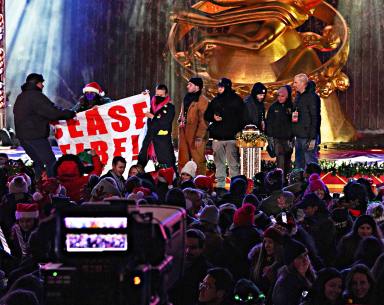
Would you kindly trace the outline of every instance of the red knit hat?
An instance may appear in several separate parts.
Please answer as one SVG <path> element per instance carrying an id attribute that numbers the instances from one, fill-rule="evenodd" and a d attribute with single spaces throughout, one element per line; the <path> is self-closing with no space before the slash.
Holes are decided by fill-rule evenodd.
<path id="1" fill-rule="evenodd" d="M 233 218 L 233 222 L 235 226 L 249 226 L 254 224 L 255 207 L 251 204 L 244 204 L 243 206 L 236 210 L 236 211 Z"/>
<path id="2" fill-rule="evenodd" d="M 104 96 L 105 94 L 105 93 L 102 89 L 100 85 L 96 82 L 92 82 L 88 84 L 83 88 L 83 93 L 89 92 L 93 92 L 101 96 Z"/>
<path id="3" fill-rule="evenodd" d="M 18 220 L 22 218 L 38 218 L 39 216 L 38 204 L 32 204 L 20 203 L 16 205 L 16 210 L 15 217 L 16 215 L 16 220 Z"/>
<path id="4" fill-rule="evenodd" d="M 322 190 L 326 191 L 326 187 L 324 183 L 321 179 L 319 175 L 315 173 L 309 177 L 309 190 L 310 192 L 314 192 L 317 190 Z"/>
<path id="5" fill-rule="evenodd" d="M 144 196 L 150 196 L 152 193 L 150 189 L 145 187 L 135 187 L 132 192 L 132 193 L 137 194 L 138 192 L 142 192 Z"/>
<path id="6" fill-rule="evenodd" d="M 194 180 L 194 185 L 195 183 L 196 188 L 206 191 L 211 192 L 213 191 L 213 179 L 207 176 L 202 175 L 198 175 Z"/>
<path id="7" fill-rule="evenodd" d="M 173 181 L 175 177 L 175 172 L 173 168 L 171 167 L 169 168 L 163 168 L 158 171 L 158 179 L 159 181 L 167 183 L 169 189 L 173 188 Z"/>

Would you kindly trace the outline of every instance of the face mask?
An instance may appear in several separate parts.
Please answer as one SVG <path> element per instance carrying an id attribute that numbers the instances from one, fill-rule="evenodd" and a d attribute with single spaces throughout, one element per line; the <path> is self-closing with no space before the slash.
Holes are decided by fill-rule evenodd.
<path id="1" fill-rule="evenodd" d="M 165 99 L 165 97 L 160 96 L 156 96 L 156 102 L 158 103 L 162 103 Z"/>
<path id="2" fill-rule="evenodd" d="M 86 92 L 85 94 L 85 98 L 89 101 L 95 100 L 93 99 L 96 97 L 96 93 L 90 92 Z"/>

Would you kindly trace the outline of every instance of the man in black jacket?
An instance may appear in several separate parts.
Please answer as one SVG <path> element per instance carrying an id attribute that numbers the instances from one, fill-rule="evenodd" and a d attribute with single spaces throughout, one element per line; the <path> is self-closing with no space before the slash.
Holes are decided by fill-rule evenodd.
<path id="1" fill-rule="evenodd" d="M 33 160 L 36 178 L 40 178 L 45 165 L 48 177 L 53 176 L 53 165 L 56 160 L 48 140 L 49 132 L 49 122 L 52 121 L 69 119 L 75 117 L 75 112 L 67 109 L 62 109 L 54 105 L 42 92 L 44 85 L 44 78 L 41 74 L 32 73 L 26 77 L 26 83 L 21 86 L 22 92 L 17 98 L 13 109 L 16 134 L 20 141 L 21 145 L 30 158 Z"/>
<path id="2" fill-rule="evenodd" d="M 277 167 L 283 169 L 285 178 L 289 174 L 291 167 L 291 158 L 293 150 L 292 131 L 292 124 L 291 120 L 292 112 L 291 87 L 287 85 L 288 86 L 281 87 L 278 91 L 277 101 L 273 103 L 269 109 L 266 120 L 266 133 L 268 137 L 272 138 L 272 142 L 277 161 Z"/>
<path id="3" fill-rule="evenodd" d="M 210 136 L 213 140 L 212 148 L 214 153 L 214 161 L 216 168 L 217 188 L 222 190 L 225 186 L 226 172 L 226 167 L 225 162 L 227 161 L 229 168 L 229 173 L 231 177 L 236 176 L 240 174 L 239 151 L 236 145 L 235 137 L 237 132 L 241 131 L 244 126 L 244 103 L 242 99 L 232 88 L 232 83 L 230 79 L 222 78 L 218 84 L 218 94 L 209 104 L 204 116 L 205 120 L 210 122 L 209 128 Z"/>
<path id="4" fill-rule="evenodd" d="M 295 168 L 305 168 L 305 165 L 311 162 L 317 163 L 318 159 L 317 155 L 318 151 L 318 145 L 320 142 L 320 126 L 321 122 L 320 99 L 315 90 L 315 86 L 314 82 L 308 80 L 307 74 L 297 74 L 294 79 L 293 85 L 297 92 L 292 115 L 293 129 L 293 134 L 296 138 L 295 147 Z"/>
<path id="5" fill-rule="evenodd" d="M 262 83 L 258 82 L 254 84 L 252 89 L 251 94 L 244 99 L 245 105 L 245 122 L 247 125 L 250 124 L 256 125 L 259 130 L 264 131 L 265 129 L 265 105 L 264 103 L 267 92 L 267 89 Z"/>

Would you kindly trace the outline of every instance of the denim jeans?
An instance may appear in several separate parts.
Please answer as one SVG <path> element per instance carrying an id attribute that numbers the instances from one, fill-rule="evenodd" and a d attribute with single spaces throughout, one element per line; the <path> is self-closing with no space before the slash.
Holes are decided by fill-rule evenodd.
<path id="1" fill-rule="evenodd" d="M 295 168 L 300 168 L 304 169 L 306 165 L 307 164 L 312 162 L 317 163 L 318 163 L 318 141 L 316 141 L 316 145 L 315 145 L 314 149 L 310 150 L 307 149 L 308 138 L 296 138 L 295 145 Z"/>
<path id="2" fill-rule="evenodd" d="M 214 161 L 216 168 L 216 173 L 215 175 L 217 179 L 217 188 L 225 188 L 226 172 L 226 160 L 229 167 L 229 171 L 230 177 L 236 176 L 240 174 L 240 159 L 239 150 L 237 146 L 235 140 L 230 140 L 224 141 L 214 140 L 212 144 L 213 153 L 214 157 Z"/>

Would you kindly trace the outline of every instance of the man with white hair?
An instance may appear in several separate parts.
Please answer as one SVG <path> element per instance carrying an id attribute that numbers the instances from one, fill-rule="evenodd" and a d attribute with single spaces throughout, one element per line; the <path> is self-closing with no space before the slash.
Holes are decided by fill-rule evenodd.
<path id="1" fill-rule="evenodd" d="M 296 138 L 295 145 L 295 168 L 305 168 L 305 165 L 311 162 L 318 163 L 318 145 L 320 142 L 320 126 L 321 122 L 320 105 L 320 97 L 316 94 L 315 89 L 316 85 L 313 81 L 309 81 L 307 75 L 303 73 L 294 76 L 293 86 L 296 90 L 296 96 L 292 114 L 293 134 Z"/>

